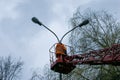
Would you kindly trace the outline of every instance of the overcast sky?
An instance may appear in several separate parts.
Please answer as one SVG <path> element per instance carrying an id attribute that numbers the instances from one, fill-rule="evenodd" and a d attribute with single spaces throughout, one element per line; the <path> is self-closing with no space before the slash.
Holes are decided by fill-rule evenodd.
<path id="1" fill-rule="evenodd" d="M 21 80 L 28 80 L 30 77 L 30 72 L 34 69 L 39 67 L 42 68 L 45 64 L 49 64 L 49 49 L 53 44 L 57 42 L 56 38 L 48 31 L 42 27 L 35 24 L 31 21 L 31 18 L 35 16 L 36 17 L 43 23 L 51 29 L 57 34 L 59 38 L 61 38 L 63 34 L 69 30 L 70 28 L 69 20 L 75 12 L 78 7 L 80 7 L 82 11 L 83 10 L 87 8 L 90 8 L 94 10 L 106 10 L 116 16 L 120 16 L 120 0 L 0 0 L 0 56 L 6 56 L 11 55 L 12 57 L 17 59 L 17 58 L 21 57 L 21 60 L 24 61 L 24 72 L 23 76 Z M 62 41 L 66 43 L 67 43 L 67 39 L 66 39 Z"/>

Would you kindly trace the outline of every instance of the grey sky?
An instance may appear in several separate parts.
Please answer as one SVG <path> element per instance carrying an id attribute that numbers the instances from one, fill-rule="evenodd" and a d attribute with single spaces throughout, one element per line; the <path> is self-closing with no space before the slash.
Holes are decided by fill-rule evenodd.
<path id="1" fill-rule="evenodd" d="M 104 9 L 110 12 L 111 13 L 115 14 L 115 16 L 120 16 L 120 4 L 119 6 L 120 0 L 0 0 L 0 56 L 6 56 L 10 55 L 14 57 L 15 58 L 19 58 L 20 56 L 22 61 L 23 59 L 25 66 L 24 64 L 24 69 L 23 73 L 24 73 L 22 80 L 26 80 L 30 78 L 30 73 L 32 69 L 40 67 L 42 68 L 46 63 L 49 63 L 49 49 L 53 44 L 57 42 L 54 36 L 44 28 L 37 25 L 32 22 L 31 23 L 31 18 L 35 16 L 47 26 L 50 28 L 61 38 L 64 33 L 70 29 L 69 19 L 70 19 L 77 8 L 79 7 L 83 10 L 87 8 L 95 9 L 96 10 L 100 10 Z M 67 39 L 63 41 L 63 42 L 67 43 Z"/>

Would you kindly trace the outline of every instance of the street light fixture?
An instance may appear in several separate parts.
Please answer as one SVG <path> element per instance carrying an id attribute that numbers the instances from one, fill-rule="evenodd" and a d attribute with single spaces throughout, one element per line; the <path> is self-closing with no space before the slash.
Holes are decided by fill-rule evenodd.
<path id="1" fill-rule="evenodd" d="M 62 43 L 63 38 L 69 33 L 79 27 L 81 27 L 88 24 L 89 22 L 89 20 L 85 20 L 80 24 L 67 32 L 63 35 L 61 39 L 59 39 L 57 35 L 50 29 L 43 24 L 42 25 L 42 21 L 41 23 L 36 17 L 33 17 L 32 20 L 33 22 L 39 25 L 44 27 L 52 33 L 53 33 L 54 37 L 55 36 L 59 43 Z"/>

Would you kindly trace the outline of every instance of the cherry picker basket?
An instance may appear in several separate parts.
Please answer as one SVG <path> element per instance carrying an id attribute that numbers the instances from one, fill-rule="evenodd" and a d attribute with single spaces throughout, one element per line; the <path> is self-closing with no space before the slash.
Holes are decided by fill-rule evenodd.
<path id="1" fill-rule="evenodd" d="M 50 53 L 50 58 L 51 70 L 53 70 L 53 71 L 65 74 L 68 74 L 69 73 L 76 67 L 73 63 L 66 59 L 66 57 L 73 55 L 73 54 L 72 51 L 73 53 L 73 48 L 69 46 L 63 44 L 67 49 L 66 48 L 67 52 L 66 50 L 67 54 L 63 54 L 58 57 L 56 55 L 56 48 L 57 44 L 60 44 L 58 43 L 55 44 L 51 47 L 49 51 Z"/>

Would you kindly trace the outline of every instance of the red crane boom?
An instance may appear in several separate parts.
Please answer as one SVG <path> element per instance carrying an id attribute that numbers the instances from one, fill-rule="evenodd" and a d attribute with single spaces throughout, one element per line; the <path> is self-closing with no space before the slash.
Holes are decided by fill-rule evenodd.
<path id="1" fill-rule="evenodd" d="M 64 55 L 64 56 L 62 55 L 58 57 L 53 56 L 55 55 L 54 53 L 50 55 L 52 56 L 50 58 L 51 64 L 51 68 L 53 71 L 61 73 L 66 74 L 70 73 L 76 66 L 78 63 L 81 64 L 97 65 L 102 65 L 107 64 L 111 65 L 120 66 L 120 44 L 114 44 L 113 46 L 106 48 L 98 50 L 91 51 L 88 53 L 79 54 L 75 55 Z"/>

